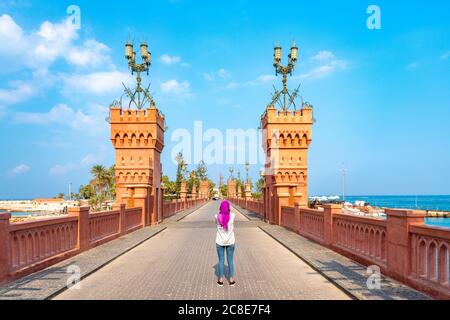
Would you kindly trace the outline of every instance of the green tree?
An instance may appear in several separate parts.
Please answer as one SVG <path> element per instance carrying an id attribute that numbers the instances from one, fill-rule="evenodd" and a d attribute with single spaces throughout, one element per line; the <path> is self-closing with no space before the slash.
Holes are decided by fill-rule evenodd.
<path id="1" fill-rule="evenodd" d="M 261 199 L 262 197 L 265 184 L 265 178 L 263 174 L 261 172 L 260 176 L 255 185 L 255 192 L 252 193 L 253 198 L 257 199 Z"/>
<path id="2" fill-rule="evenodd" d="M 105 175 L 105 181 L 107 190 L 107 194 L 109 199 L 110 200 L 114 199 L 116 195 L 116 188 L 115 169 L 115 165 L 113 165 L 107 169 Z"/>
<path id="3" fill-rule="evenodd" d="M 209 197 L 212 197 L 214 192 L 215 183 L 210 179 L 208 179 L 208 185 Z"/>
<path id="4" fill-rule="evenodd" d="M 162 181 L 164 185 L 164 197 L 167 199 L 173 199 L 177 194 L 177 185 L 175 181 L 171 181 L 167 175 L 165 175 L 162 177 Z"/>
<path id="5" fill-rule="evenodd" d="M 207 173 L 207 169 L 206 165 L 202 159 L 198 164 L 197 167 L 196 172 L 198 181 L 199 180 L 207 180 L 208 178 Z"/>
<path id="6" fill-rule="evenodd" d="M 197 174 L 196 170 L 193 170 L 189 172 L 188 178 L 186 184 L 187 185 L 187 189 L 188 193 L 193 193 L 193 188 L 194 184 L 198 186 L 199 182 L 198 177 L 197 179 Z"/>
<path id="7" fill-rule="evenodd" d="M 177 163 L 176 182 L 176 193 L 179 194 L 181 188 L 181 184 L 186 178 L 187 169 L 187 165 L 184 159 L 183 154 L 182 152 L 179 152 L 176 157 L 175 159 Z"/>
<path id="8" fill-rule="evenodd" d="M 223 197 L 226 197 L 227 195 L 228 190 L 228 186 L 224 184 L 225 185 L 221 185 L 219 191 Z"/>
<path id="9" fill-rule="evenodd" d="M 79 190 L 79 194 L 82 199 L 89 199 L 95 195 L 95 191 L 94 187 L 90 184 L 88 184 L 80 186 Z"/>
<path id="10" fill-rule="evenodd" d="M 91 183 L 96 189 L 96 193 L 100 195 L 104 196 L 106 192 L 107 180 L 107 169 L 102 165 L 94 165 L 91 169 L 91 173 L 94 177 L 92 181 L 91 179 Z"/>

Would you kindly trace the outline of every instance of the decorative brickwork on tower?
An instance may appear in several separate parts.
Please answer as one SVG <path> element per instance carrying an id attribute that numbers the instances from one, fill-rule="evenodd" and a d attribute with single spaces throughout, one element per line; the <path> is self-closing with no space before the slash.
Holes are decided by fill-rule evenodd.
<path id="1" fill-rule="evenodd" d="M 187 189 L 186 182 L 182 181 L 184 182 L 181 182 L 180 189 L 180 199 L 184 201 L 187 199 Z"/>
<path id="2" fill-rule="evenodd" d="M 198 192 L 198 188 L 196 184 L 193 184 L 191 196 L 192 199 L 197 199 Z"/>
<path id="3" fill-rule="evenodd" d="M 202 180 L 201 182 L 200 180 L 199 197 L 202 198 L 208 198 L 209 196 L 209 182 L 206 180 Z"/>
<path id="4" fill-rule="evenodd" d="M 308 207 L 308 149 L 312 139 L 312 125 L 313 121 L 312 108 L 308 105 L 303 105 L 302 110 L 285 111 L 281 111 L 272 106 L 267 108 L 261 119 L 261 127 L 263 130 L 263 148 L 266 154 L 265 179 L 265 185 L 264 194 L 266 214 L 265 219 L 271 223 L 280 224 L 280 210 L 281 206 L 293 206 L 296 202 L 301 207 Z"/>
<path id="5" fill-rule="evenodd" d="M 248 180 L 245 185 L 245 198 L 246 200 L 250 200 L 252 196 L 251 191 L 251 184 Z"/>
<path id="6" fill-rule="evenodd" d="M 162 221 L 161 207 L 162 195 L 161 185 L 162 171 L 160 156 L 164 146 L 165 119 L 155 107 L 137 110 L 129 109 L 123 109 L 113 105 L 110 110 L 111 140 L 116 152 L 115 172 L 116 178 L 116 200 L 117 204 L 124 203 L 128 207 L 143 207 L 145 213 L 143 219 L 145 225 L 155 224 Z"/>
<path id="7" fill-rule="evenodd" d="M 228 181 L 227 196 L 230 198 L 235 198 L 236 196 L 236 181 L 230 178 Z"/>

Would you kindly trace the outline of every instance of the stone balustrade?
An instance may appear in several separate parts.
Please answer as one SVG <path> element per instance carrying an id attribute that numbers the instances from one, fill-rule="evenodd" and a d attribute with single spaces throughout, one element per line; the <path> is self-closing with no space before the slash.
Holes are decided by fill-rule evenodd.
<path id="1" fill-rule="evenodd" d="M 169 201 L 164 201 L 162 207 L 163 219 L 165 219 L 179 212 L 192 208 L 194 208 L 206 202 L 208 200 L 205 198 L 191 198 L 189 199 L 176 199 Z"/>
<path id="2" fill-rule="evenodd" d="M 387 219 L 344 214 L 340 205 L 323 205 L 323 210 L 303 208 L 297 204 L 293 207 L 280 206 L 280 225 L 352 259 L 365 265 L 377 265 L 383 273 L 436 298 L 443 299 L 450 299 L 450 229 L 424 225 L 425 211 L 402 209 L 386 209 Z M 232 198 L 231 202 L 253 212 L 254 201 Z M 258 212 L 261 216 L 265 217 L 264 212 Z"/>
<path id="3" fill-rule="evenodd" d="M 89 207 L 79 207 L 69 208 L 67 216 L 26 222 L 10 223 L 10 213 L 0 213 L 0 283 L 15 279 L 29 274 L 84 251 L 138 229 L 142 228 L 143 212 L 142 207 L 128 208 L 123 204 L 114 210 L 110 211 L 91 213 Z"/>

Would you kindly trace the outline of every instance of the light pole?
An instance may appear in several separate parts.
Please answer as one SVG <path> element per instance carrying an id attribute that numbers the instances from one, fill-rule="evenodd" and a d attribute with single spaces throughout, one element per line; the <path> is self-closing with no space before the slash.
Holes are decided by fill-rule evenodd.
<path id="1" fill-rule="evenodd" d="M 283 111 L 287 111 L 286 97 L 289 93 L 287 87 L 287 74 L 292 75 L 296 63 L 298 59 L 298 48 L 294 42 L 291 47 L 291 50 L 288 56 L 288 64 L 285 66 L 281 65 L 282 49 L 280 45 L 275 45 L 274 50 L 274 60 L 273 65 L 275 68 L 275 75 L 278 75 L 280 72 L 283 76 L 283 90 L 282 92 L 284 100 L 283 107 Z"/>
<path id="2" fill-rule="evenodd" d="M 151 66 L 151 53 L 149 52 L 147 43 L 144 42 L 140 44 L 141 57 L 143 61 L 142 63 L 136 63 L 136 52 L 133 51 L 133 45 L 128 41 L 125 46 L 125 57 L 128 62 L 128 68 L 131 70 L 132 76 L 136 71 L 137 87 L 134 93 L 129 93 L 130 98 L 134 101 L 134 96 L 137 92 L 138 100 L 136 106 L 141 110 L 141 92 L 148 99 L 153 103 L 153 102 L 147 90 L 142 89 L 141 85 L 141 81 L 140 72 L 147 72 L 147 76 L 148 75 L 150 64 Z"/>
<path id="3" fill-rule="evenodd" d="M 246 175 L 246 182 L 249 183 L 250 181 L 249 174 L 249 170 L 250 166 L 248 160 L 245 165 Z"/>
<path id="4" fill-rule="evenodd" d="M 347 171 L 344 165 L 344 163 L 342 163 L 341 171 L 342 177 L 342 193 L 343 203 L 345 203 L 345 193 L 346 181 L 346 177 Z"/>

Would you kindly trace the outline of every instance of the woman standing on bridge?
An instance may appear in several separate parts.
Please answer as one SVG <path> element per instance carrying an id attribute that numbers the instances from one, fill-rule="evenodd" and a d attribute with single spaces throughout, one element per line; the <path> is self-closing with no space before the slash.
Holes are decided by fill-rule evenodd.
<path id="1" fill-rule="evenodd" d="M 227 200 L 223 200 L 220 205 L 220 209 L 219 214 L 215 215 L 217 226 L 216 243 L 216 247 L 219 261 L 217 271 L 218 269 L 218 285 L 223 287 L 224 279 L 224 256 L 226 250 L 227 261 L 229 269 L 229 282 L 232 287 L 235 283 L 234 278 L 234 265 L 233 258 L 235 246 L 234 225 L 235 214 L 230 212 L 230 205 Z"/>

